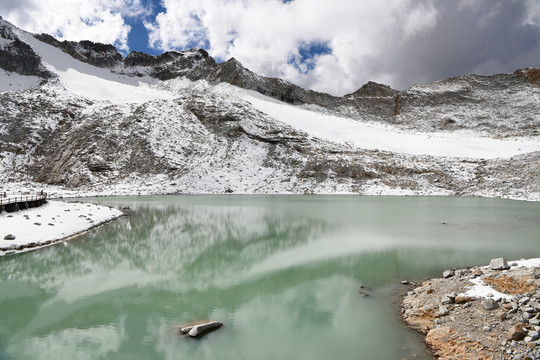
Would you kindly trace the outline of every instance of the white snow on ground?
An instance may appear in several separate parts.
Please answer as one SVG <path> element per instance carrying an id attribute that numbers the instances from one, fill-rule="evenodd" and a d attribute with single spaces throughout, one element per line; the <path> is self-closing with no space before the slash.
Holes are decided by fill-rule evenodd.
<path id="1" fill-rule="evenodd" d="M 75 202 L 48 201 L 47 203 L 39 207 L 23 210 L 17 212 L 9 213 L 4 212 L 0 213 L 0 248 L 8 248 L 15 245 L 26 245 L 33 242 L 38 245 L 47 241 L 53 241 L 66 238 L 89 229 L 100 224 L 114 219 L 124 215 L 121 211 L 117 209 L 98 205 Z M 16 236 L 15 240 L 4 240 L 4 237 L 9 234 Z M 0 250 L 0 255 L 4 255 L 4 252 Z"/>
<path id="2" fill-rule="evenodd" d="M 461 295 L 474 298 L 485 298 L 489 297 L 493 298 L 493 300 L 497 301 L 502 298 L 504 299 L 508 299 L 512 298 L 512 295 L 505 294 L 498 291 L 486 284 L 479 278 L 476 278 L 469 281 L 474 285 L 468 291 Z"/>
<path id="3" fill-rule="evenodd" d="M 106 79 L 85 73 L 69 67 L 66 71 L 62 72 L 56 71 L 60 76 L 61 80 L 66 88 L 73 93 L 95 100 L 108 101 L 115 103 L 143 103 L 158 99 L 174 99 L 174 95 L 154 89 L 146 83 L 140 82 L 137 86 Z"/>
<path id="4" fill-rule="evenodd" d="M 25 90 L 33 88 L 39 85 L 39 83 L 42 79 L 38 77 L 34 76 L 24 76 L 17 73 L 7 72 L 0 68 L 0 92 Z"/>
<path id="5" fill-rule="evenodd" d="M 58 48 L 35 39 L 32 35 L 25 32 L 18 32 L 19 37 L 30 45 L 42 59 L 43 63 L 47 66 L 49 70 L 57 74 L 65 88 L 75 94 L 95 100 L 109 101 L 115 103 L 142 103 L 158 99 L 174 99 L 173 94 L 162 90 L 154 89 L 149 85 L 158 81 L 149 77 L 137 78 L 114 74 L 109 70 L 87 64 L 75 59 Z"/>
<path id="6" fill-rule="evenodd" d="M 510 295 L 499 292 L 483 282 L 480 278 L 476 278 L 469 281 L 473 283 L 473 286 L 468 291 L 461 295 L 470 297 L 479 298 L 484 298 L 491 294 L 494 300 L 505 299 L 511 299 L 513 295 Z M 535 258 L 531 259 L 515 261 L 509 261 L 508 264 L 517 264 L 511 268 L 526 267 L 540 267 L 540 258 Z M 486 265 L 484 268 L 488 268 Z"/>
<path id="7" fill-rule="evenodd" d="M 540 151 L 540 141 L 526 140 L 503 140 L 488 138 L 468 137 L 445 134 L 413 133 L 398 132 L 390 127 L 379 124 L 361 122 L 351 119 L 324 114 L 307 110 L 294 106 L 286 104 L 252 91 L 244 91 L 243 99 L 249 102 L 258 110 L 297 129 L 305 131 L 312 136 L 338 143 L 353 146 L 364 149 L 375 149 L 408 154 L 492 159 L 493 158 L 507 157 L 530 152 Z"/>

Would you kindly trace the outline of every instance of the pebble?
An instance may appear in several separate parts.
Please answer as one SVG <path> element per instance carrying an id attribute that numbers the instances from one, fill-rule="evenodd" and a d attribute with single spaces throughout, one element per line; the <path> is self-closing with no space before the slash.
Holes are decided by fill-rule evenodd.
<path id="1" fill-rule="evenodd" d="M 528 296 L 521 298 L 519 301 L 520 304 L 525 305 L 530 301 L 530 297 L 526 297 Z"/>
<path id="2" fill-rule="evenodd" d="M 487 298 L 482 301 L 482 306 L 487 310 L 491 310 L 495 309 L 499 307 L 499 304 L 491 298 Z"/>
<path id="3" fill-rule="evenodd" d="M 445 316 L 449 314 L 449 312 L 448 307 L 440 305 L 442 306 L 439 306 L 439 312 L 441 316 Z"/>
<path id="4" fill-rule="evenodd" d="M 447 296 L 444 296 L 442 300 L 441 299 L 441 304 L 444 305 L 446 305 L 454 303 L 454 300 Z"/>
<path id="5" fill-rule="evenodd" d="M 461 277 L 465 276 L 468 272 L 468 270 L 464 269 L 458 269 L 460 270 L 456 270 L 455 273 L 456 276 Z"/>

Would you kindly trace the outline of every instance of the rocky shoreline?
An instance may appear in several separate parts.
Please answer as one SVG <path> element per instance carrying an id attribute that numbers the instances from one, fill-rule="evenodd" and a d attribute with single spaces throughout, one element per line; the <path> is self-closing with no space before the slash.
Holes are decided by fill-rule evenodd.
<path id="1" fill-rule="evenodd" d="M 493 259 L 489 266 L 477 266 L 470 268 L 445 271 L 442 278 L 431 279 L 419 284 L 410 284 L 411 289 L 402 299 L 402 317 L 407 325 L 425 335 L 425 344 L 438 359 L 540 359 L 540 259 L 522 260 L 509 263 L 503 259 Z"/>

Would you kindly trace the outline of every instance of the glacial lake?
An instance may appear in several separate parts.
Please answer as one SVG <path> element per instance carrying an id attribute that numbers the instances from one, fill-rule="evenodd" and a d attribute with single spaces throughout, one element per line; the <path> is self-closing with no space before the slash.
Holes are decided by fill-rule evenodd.
<path id="1" fill-rule="evenodd" d="M 68 243 L 27 253 L 0 258 L 0 359 L 222 359 L 226 360 L 347 359 L 385 360 L 431 359 L 419 334 L 405 327 L 400 320 L 397 295 L 405 289 L 400 280 L 420 280 L 441 275 L 443 270 L 488 263 L 491 258 L 504 256 L 508 259 L 540 257 L 540 204 L 496 199 L 429 197 L 301 196 L 207 196 L 106 197 L 83 200 L 117 207 L 130 206 L 131 215 L 96 229 Z M 199 339 L 185 338 L 176 332 L 175 327 L 205 318 L 225 323 L 222 328 Z M 359 296 L 359 290 L 369 293 L 369 297 Z"/>

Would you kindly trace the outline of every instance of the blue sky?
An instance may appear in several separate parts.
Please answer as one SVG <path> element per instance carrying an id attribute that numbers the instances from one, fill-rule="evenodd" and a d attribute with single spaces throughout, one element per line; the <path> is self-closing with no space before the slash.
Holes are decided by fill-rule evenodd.
<path id="1" fill-rule="evenodd" d="M 353 92 L 368 81 L 380 82 L 398 89 L 405 89 L 413 85 L 470 73 L 485 74 L 508 72 L 521 68 L 540 65 L 540 0 L 361 0 L 176 0 L 1 0 L 0 15 L 17 26 L 35 33 L 45 32 L 64 40 L 87 40 L 113 44 L 125 55 L 132 49 L 156 55 L 168 50 L 184 50 L 194 47 L 204 47 L 218 62 L 234 57 L 249 69 L 263 76 L 279 77 L 310 89 L 341 95 Z"/>

